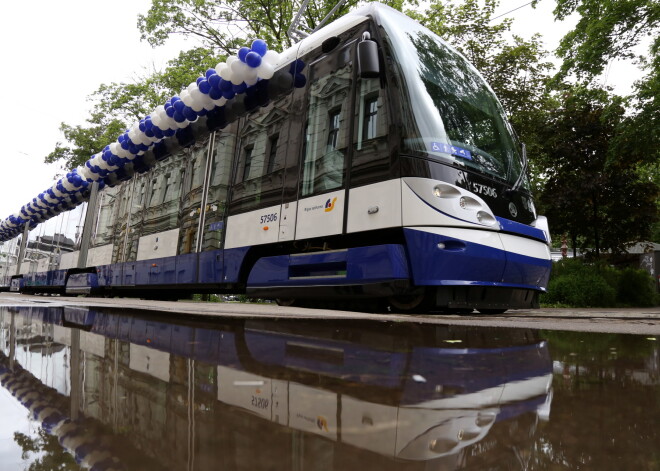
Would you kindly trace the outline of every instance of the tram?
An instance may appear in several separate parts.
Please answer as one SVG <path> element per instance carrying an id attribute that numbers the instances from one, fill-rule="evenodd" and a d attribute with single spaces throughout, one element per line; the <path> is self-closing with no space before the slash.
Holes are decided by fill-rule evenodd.
<path id="1" fill-rule="evenodd" d="M 538 306 L 538 297 L 546 288 L 551 268 L 547 218 L 536 214 L 526 175 L 527 158 L 492 90 L 468 60 L 427 29 L 398 11 L 373 2 L 325 26 L 282 53 L 271 77 L 220 99 L 223 105 L 203 111 L 187 126 L 181 126 L 115 171 L 90 174 L 93 164 L 79 173 L 103 187 L 94 205 L 86 208 L 93 230 L 84 266 L 80 267 L 78 250 L 51 255 L 5 276 L 4 286 L 20 292 L 115 295 L 166 298 L 184 297 L 194 293 L 245 293 L 251 297 L 277 299 L 281 304 L 318 303 L 329 300 L 383 302 L 398 311 L 435 311 L 478 310 L 485 314 Z"/>

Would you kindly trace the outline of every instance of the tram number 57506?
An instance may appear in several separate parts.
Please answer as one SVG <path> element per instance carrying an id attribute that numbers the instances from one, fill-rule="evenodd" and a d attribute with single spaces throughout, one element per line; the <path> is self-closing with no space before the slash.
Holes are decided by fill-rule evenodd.
<path id="1" fill-rule="evenodd" d="M 277 221 L 278 217 L 276 213 L 271 213 L 273 214 L 262 215 L 260 219 L 260 224 L 264 224 Z"/>

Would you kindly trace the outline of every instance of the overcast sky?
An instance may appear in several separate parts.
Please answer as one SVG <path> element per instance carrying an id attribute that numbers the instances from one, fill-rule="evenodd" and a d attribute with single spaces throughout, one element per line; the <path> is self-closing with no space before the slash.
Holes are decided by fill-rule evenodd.
<path id="1" fill-rule="evenodd" d="M 103 2 L 91 0 L 34 0 L 27 2 L 8 0 L 0 4 L 0 16 L 3 20 L 0 36 L 2 68 L 0 75 L 1 104 L 0 109 L 1 154 L 0 183 L 0 219 L 4 219 L 51 185 L 59 168 L 43 164 L 43 159 L 63 137 L 59 131 L 60 123 L 83 124 L 90 108 L 86 98 L 103 83 L 127 81 L 142 74 L 144 68 L 160 68 L 181 49 L 194 46 L 179 40 L 162 48 L 154 49 L 138 39 L 137 15 L 148 10 L 151 0 L 116 0 Z M 527 38 L 536 32 L 542 33 L 548 49 L 552 49 L 573 24 L 558 24 L 553 21 L 554 0 L 542 0 L 536 10 L 526 6 L 507 15 L 514 18 L 513 32 Z M 617 86 L 618 93 L 626 93 L 633 77 L 638 75 L 635 71 L 615 64 L 608 73 L 607 84 Z M 495 16 L 525 4 L 527 0 L 503 0 Z"/>

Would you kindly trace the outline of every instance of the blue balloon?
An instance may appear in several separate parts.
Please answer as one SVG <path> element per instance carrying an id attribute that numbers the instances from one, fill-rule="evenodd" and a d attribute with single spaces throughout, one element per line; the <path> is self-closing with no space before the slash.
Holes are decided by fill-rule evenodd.
<path id="1" fill-rule="evenodd" d="M 247 86 L 244 81 L 241 84 L 237 85 L 233 85 L 233 91 L 238 94 L 245 92 Z"/>
<path id="2" fill-rule="evenodd" d="M 211 99 L 216 100 L 222 97 L 223 96 L 223 92 L 218 88 L 210 88 L 209 94 L 208 94 Z"/>
<path id="3" fill-rule="evenodd" d="M 201 80 L 205 80 L 205 77 L 197 77 L 196 82 L 197 85 L 199 85 L 199 83 Z"/>
<path id="4" fill-rule="evenodd" d="M 186 106 L 183 111 L 183 114 L 187 120 L 192 121 L 196 120 L 197 119 L 197 115 L 195 111 L 190 107 Z"/>
<path id="5" fill-rule="evenodd" d="M 221 78 L 218 74 L 213 74 L 207 79 L 209 86 L 217 88 L 219 88 L 222 79 Z M 202 90 L 201 84 L 200 86 L 200 90 L 204 93 L 207 93 Z"/>
<path id="6" fill-rule="evenodd" d="M 174 96 L 170 98 L 171 104 L 174 105 L 174 103 L 175 103 L 181 100 L 182 99 L 178 96 Z"/>
<path id="7" fill-rule="evenodd" d="M 165 111 L 168 117 L 173 118 L 174 114 L 175 114 L 175 110 L 173 106 L 168 106 L 170 107 L 165 108 Z"/>
<path id="8" fill-rule="evenodd" d="M 139 129 L 142 133 L 143 132 L 146 130 L 144 120 L 143 118 L 139 123 Z"/>
<path id="9" fill-rule="evenodd" d="M 174 129 L 170 129 L 168 128 L 167 130 L 163 130 L 163 134 L 167 137 L 170 137 L 174 135 L 176 131 Z"/>
<path id="10" fill-rule="evenodd" d="M 209 112 L 204 108 L 202 108 L 202 110 L 198 112 L 196 112 L 198 116 L 204 116 Z"/>
<path id="11" fill-rule="evenodd" d="M 230 91 L 223 91 L 222 94 L 223 97 L 228 100 L 233 98 L 235 96 L 235 92 L 232 90 L 228 90 Z"/>
<path id="12" fill-rule="evenodd" d="M 184 102 L 180 100 L 177 100 L 173 105 L 174 110 L 175 108 L 175 115 L 178 111 L 178 113 L 182 113 L 184 108 L 186 106 Z"/>
<path id="13" fill-rule="evenodd" d="M 252 68 L 256 68 L 260 66 L 262 61 L 262 56 L 256 52 L 252 51 L 246 55 L 245 61 L 248 66 Z"/>
<path id="14" fill-rule="evenodd" d="M 213 68 L 208 68 L 205 74 L 205 78 L 208 80 L 212 74 L 213 75 L 216 74 L 216 70 Z"/>
<path id="15" fill-rule="evenodd" d="M 291 63 L 289 70 L 292 74 L 301 73 L 305 66 L 305 63 L 301 60 L 299 59 Z"/>
<path id="16" fill-rule="evenodd" d="M 210 90 L 212 85 L 211 85 L 209 80 L 203 79 L 198 83 L 198 87 L 201 93 L 206 94 L 208 94 Z"/>
<path id="17" fill-rule="evenodd" d="M 226 92 L 231 91 L 233 86 L 232 82 L 227 80 L 221 79 L 219 87 L 221 91 Z"/>
<path id="18" fill-rule="evenodd" d="M 174 114 L 173 118 L 177 123 L 181 123 L 185 121 L 185 116 L 180 111 L 176 111 Z"/>
<path id="19" fill-rule="evenodd" d="M 241 47 L 243 48 L 240 48 L 237 55 L 240 61 L 245 63 L 245 59 L 247 55 L 250 51 L 250 48 L 246 47 Z"/>
<path id="20" fill-rule="evenodd" d="M 152 130 L 155 137 L 159 139 L 163 139 L 164 137 L 163 130 L 162 130 L 156 126 L 153 126 Z"/>
<path id="21" fill-rule="evenodd" d="M 252 42 L 251 49 L 253 51 L 260 55 L 262 57 L 267 53 L 268 47 L 265 41 L 261 39 L 257 39 Z"/>
<path id="22" fill-rule="evenodd" d="M 300 74 L 296 74 L 294 78 L 294 86 L 297 88 L 301 88 L 305 86 L 306 82 L 306 78 L 304 75 Z"/>

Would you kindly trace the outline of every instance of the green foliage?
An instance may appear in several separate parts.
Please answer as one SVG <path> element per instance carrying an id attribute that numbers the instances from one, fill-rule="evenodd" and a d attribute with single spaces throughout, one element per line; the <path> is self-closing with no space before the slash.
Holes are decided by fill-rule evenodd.
<path id="1" fill-rule="evenodd" d="M 586 263 L 581 259 L 565 259 L 554 264 L 552 273 L 548 288 L 548 293 L 541 297 L 541 303 L 548 305 L 567 307 L 606 307 L 625 306 L 644 307 L 656 305 L 658 301 L 652 278 L 645 271 L 628 268 L 621 270 L 616 269 L 602 262 L 594 263 Z"/>
<path id="2" fill-rule="evenodd" d="M 93 106 L 86 126 L 61 123 L 60 130 L 64 136 L 66 144 L 58 142 L 54 150 L 44 159 L 46 163 L 61 162 L 64 169 L 69 170 L 81 165 L 119 136 L 128 126 L 148 115 L 152 110 L 192 82 L 209 68 L 214 67 L 223 57 L 213 55 L 209 50 L 202 48 L 195 48 L 188 51 L 181 51 L 179 56 L 169 61 L 164 71 L 154 72 L 148 76 L 136 79 L 136 83 L 120 83 L 102 84 L 89 98 Z"/>
<path id="3" fill-rule="evenodd" d="M 559 303 L 563 305 L 574 307 L 606 307 L 615 305 L 616 294 L 615 290 L 609 286 L 603 277 L 596 273 L 586 273 L 582 275 L 574 274 L 562 277 L 558 277 L 551 280 L 548 287 L 548 294 L 543 296 L 543 302 L 551 304 Z"/>
<path id="4" fill-rule="evenodd" d="M 555 15 L 558 20 L 562 20 L 574 13 L 579 14 L 580 18 L 575 28 L 562 39 L 557 54 L 564 59 L 561 69 L 562 76 L 572 72 L 578 76 L 590 78 L 599 75 L 610 60 L 635 57 L 632 49 L 646 37 L 653 36 L 657 39 L 660 28 L 660 4 L 655 0 L 556 0 L 557 4 Z"/>
<path id="5" fill-rule="evenodd" d="M 28 471 L 51 471 L 55 470 L 64 471 L 70 471 L 79 470 L 80 468 L 76 463 L 73 456 L 66 452 L 60 445 L 56 436 L 50 435 L 40 428 L 36 436 L 32 437 L 19 432 L 14 432 L 14 441 L 22 448 L 22 459 L 26 460 L 30 459 L 29 467 L 25 468 Z"/>
<path id="6" fill-rule="evenodd" d="M 628 126 L 624 99 L 609 94 L 606 90 L 591 87 L 566 85 L 555 108 L 546 113 L 543 125 L 537 130 L 544 148 L 539 161 L 544 180 L 541 184 L 540 208 L 552 222 L 553 231 L 581 241 L 583 248 L 595 248 L 597 254 L 603 249 L 621 253 L 631 243 L 648 239 L 658 218 L 657 203 L 660 187 L 654 179 L 642 178 L 639 173 L 641 162 L 635 158 L 637 143 L 630 141 L 625 148 L 621 135 Z"/>
<path id="7" fill-rule="evenodd" d="M 125 124 L 121 121 L 113 119 L 108 122 L 104 119 L 98 119 L 92 118 L 88 121 L 89 126 L 85 127 L 80 125 L 72 126 L 65 123 L 61 123 L 60 128 L 68 145 L 58 142 L 54 150 L 45 157 L 44 161 L 48 163 L 61 162 L 64 169 L 67 170 L 72 169 L 86 162 L 95 153 L 100 151 L 106 145 L 114 141 L 125 128 Z"/>
<path id="8" fill-rule="evenodd" d="M 617 286 L 617 300 L 621 303 L 633 306 L 652 306 L 657 303 L 657 296 L 655 291 L 654 280 L 643 270 L 637 270 L 629 268 L 621 271 Z"/>
<path id="9" fill-rule="evenodd" d="M 200 0 L 152 0 L 151 6 L 146 15 L 138 15 L 138 26 L 143 40 L 147 40 L 152 46 L 163 45 L 171 35 L 180 35 L 196 38 L 204 48 L 220 52 L 227 55 L 234 54 L 237 48 L 257 37 L 263 39 L 273 48 L 280 51 L 290 46 L 291 42 L 287 35 L 287 30 L 299 8 L 299 2 L 272 0 L 228 0 L 222 1 Z M 313 30 L 335 5 L 335 1 L 309 2 L 303 17 L 306 27 Z M 357 0 L 349 0 L 330 18 L 330 22 L 346 13 L 357 4 Z"/>

